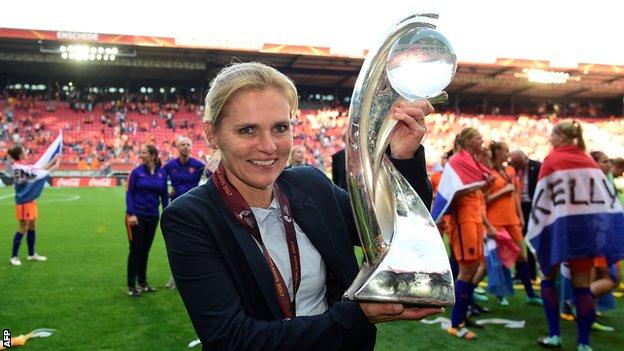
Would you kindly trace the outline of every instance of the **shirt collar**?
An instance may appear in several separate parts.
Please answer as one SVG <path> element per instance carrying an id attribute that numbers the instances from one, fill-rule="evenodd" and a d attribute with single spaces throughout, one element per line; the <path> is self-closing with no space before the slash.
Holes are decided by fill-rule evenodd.
<path id="1" fill-rule="evenodd" d="M 257 222 L 259 226 L 262 226 L 265 221 L 271 216 L 277 218 L 280 222 L 282 221 L 279 209 L 279 204 L 276 196 L 274 195 L 272 200 L 268 208 L 251 207 L 251 209 Z"/>

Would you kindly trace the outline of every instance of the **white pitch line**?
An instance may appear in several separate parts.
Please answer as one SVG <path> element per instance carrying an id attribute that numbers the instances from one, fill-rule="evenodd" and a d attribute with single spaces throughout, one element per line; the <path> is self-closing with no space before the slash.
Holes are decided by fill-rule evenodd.
<path id="1" fill-rule="evenodd" d="M 50 203 L 65 202 L 69 202 L 76 201 L 80 199 L 80 195 L 73 194 L 69 194 L 59 198 L 57 198 L 38 200 L 37 201 L 38 204 L 43 203 Z M 5 199 L 9 197 L 14 197 L 14 193 L 9 195 L 4 195 L 0 196 L 0 200 Z M 10 205 L 12 204 L 2 203 L 1 205 Z"/>

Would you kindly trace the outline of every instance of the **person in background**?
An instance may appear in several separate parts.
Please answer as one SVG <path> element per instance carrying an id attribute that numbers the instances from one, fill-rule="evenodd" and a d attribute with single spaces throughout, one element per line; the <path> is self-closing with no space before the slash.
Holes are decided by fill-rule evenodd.
<path id="1" fill-rule="evenodd" d="M 36 220 L 38 216 L 38 211 L 37 204 L 35 200 L 40 194 L 44 186 L 45 178 L 41 178 L 38 173 L 45 173 L 46 175 L 57 168 L 60 164 L 60 160 L 57 156 L 51 160 L 39 170 L 33 165 L 28 165 L 23 163 L 24 151 L 21 146 L 16 146 L 8 150 L 8 154 L 10 158 L 10 167 L 13 172 L 13 183 L 15 187 L 16 215 L 19 224 L 19 228 L 14 237 L 10 261 L 11 266 L 20 266 L 21 264 L 18 254 L 21 243 L 23 237 L 26 236 L 28 248 L 27 261 L 46 261 L 48 257 L 38 255 L 35 250 L 35 238 Z"/>
<path id="2" fill-rule="evenodd" d="M 611 160 L 612 167 L 611 171 L 615 179 L 621 177 L 624 173 L 624 158 L 615 158 Z"/>
<path id="3" fill-rule="evenodd" d="M 192 143 L 190 139 L 186 137 L 179 138 L 177 143 L 178 157 L 168 162 L 163 168 L 169 180 L 171 181 L 172 189 L 169 193 L 170 201 L 172 201 L 181 195 L 198 185 L 200 179 L 205 168 L 205 164 L 195 158 L 191 157 L 191 151 Z M 205 175 L 210 176 L 211 172 Z"/>
<path id="4" fill-rule="evenodd" d="M 485 203 L 482 186 L 460 191 L 456 193 L 451 202 L 451 215 L 449 226 L 451 248 L 459 265 L 459 272 L 455 284 L 455 291 L 456 301 L 451 314 L 451 326 L 446 330 L 450 335 L 470 340 L 476 339 L 477 335 L 464 326 L 469 306 L 473 303 L 472 296 L 476 286 L 473 282 L 477 273 L 478 269 L 484 258 L 484 232 L 491 236 L 496 235 L 496 230 L 488 221 L 485 214 Z M 457 152 L 452 156 L 465 159 L 464 167 L 470 167 L 482 173 L 486 185 L 489 180 L 488 176 L 489 170 L 476 160 L 483 155 L 483 140 L 481 135 L 475 128 L 464 128 L 456 139 Z"/>
<path id="5" fill-rule="evenodd" d="M 577 351 L 591 351 L 589 344 L 590 330 L 596 315 L 594 299 L 590 286 L 592 269 L 597 258 L 604 258 L 608 266 L 624 257 L 624 238 L 621 234 L 624 229 L 624 216 L 620 205 L 613 196 L 613 191 L 604 174 L 586 152 L 581 124 L 576 121 L 561 121 L 552 129 L 550 140 L 553 149 L 546 157 L 541 167 L 534 200 L 535 210 L 530 214 L 527 240 L 537 257 L 544 276 L 541 283 L 541 293 L 549 332 L 548 336 L 538 339 L 538 345 L 547 348 L 560 348 L 562 343 L 559 322 L 560 315 L 559 300 L 556 283 L 561 263 L 567 262 L 570 270 L 570 278 L 574 291 L 574 298 L 578 333 Z M 579 179 L 588 179 L 581 183 Z"/>
<path id="6" fill-rule="evenodd" d="M 534 196 L 538 175 L 540 171 L 541 163 L 537 161 L 528 158 L 524 152 L 520 150 L 515 150 L 510 153 L 510 160 L 509 164 L 515 169 L 520 196 L 523 218 L 527 220 L 532 208 L 532 200 Z M 531 280 L 536 280 L 537 276 L 537 266 L 535 257 L 531 251 L 527 251 L 527 263 L 529 270 Z M 522 229 L 523 236 L 526 237 L 529 222 L 525 220 Z M 516 267 L 516 272 L 523 270 Z"/>
<path id="7" fill-rule="evenodd" d="M 624 173 L 624 158 L 616 158 L 611 160 L 612 167 L 611 171 L 614 179 L 622 177 Z M 616 189 L 618 193 L 621 204 L 624 206 L 624 187 L 622 187 L 618 188 L 616 183 Z M 619 184 L 622 185 L 622 183 Z"/>
<path id="8" fill-rule="evenodd" d="M 620 262 L 618 262 L 608 265 L 604 257 L 597 257 L 594 261 L 594 265 L 592 269 L 590 289 L 599 305 L 604 296 L 605 305 L 613 305 L 606 309 L 613 309 L 615 306 L 615 301 L 611 293 L 619 284 L 621 279 L 620 274 Z M 596 162 L 598 166 L 603 172 L 615 190 L 615 187 L 611 161 L 603 151 L 593 151 L 589 154 Z M 592 325 L 592 330 L 605 331 L 614 331 L 614 328 L 595 322 Z"/>
<path id="9" fill-rule="evenodd" d="M 346 152 L 344 148 L 332 155 L 332 179 L 333 183 L 341 188 L 346 191 L 348 191 L 347 185 L 346 172 Z M 343 141 L 347 140 L 346 139 L 346 133 L 343 137 Z"/>
<path id="10" fill-rule="evenodd" d="M 522 232 L 522 228 L 525 221 L 521 206 L 519 190 L 521 189 L 513 167 L 503 165 L 509 159 L 509 150 L 506 144 L 502 142 L 492 142 L 490 145 L 491 156 L 494 180 L 486 196 L 487 212 L 487 217 L 497 230 L 506 230 L 520 249 L 516 265 L 517 274 L 525 288 L 526 295 L 526 303 L 541 306 L 543 301 L 535 294 L 533 289 L 527 262 L 527 249 Z M 500 300 L 502 305 L 508 305 L 507 299 Z"/>
<path id="11" fill-rule="evenodd" d="M 432 187 L 434 194 L 434 198 L 435 200 L 435 195 L 437 192 L 438 187 L 443 171 L 444 167 L 446 164 L 448 160 L 453 153 L 452 149 L 449 151 L 444 153 L 440 159 L 440 164 L 435 166 L 430 178 L 430 182 L 431 180 Z"/>
<path id="12" fill-rule="evenodd" d="M 305 158 L 306 154 L 306 150 L 305 146 L 301 145 L 294 145 L 291 151 L 291 154 L 288 167 L 286 168 L 295 167 L 306 166 Z"/>
<path id="13" fill-rule="evenodd" d="M 142 292 L 154 292 L 157 290 L 147 283 L 147 266 L 149 253 L 159 220 L 159 206 L 162 205 L 163 209 L 168 205 L 169 199 L 167 192 L 167 176 L 161 165 L 156 146 L 147 144 L 141 150 L 140 155 L 142 163 L 130 173 L 127 186 L 126 197 L 126 225 L 129 243 L 129 251 L 127 269 L 127 278 L 128 296 L 139 297 Z"/>
<path id="14" fill-rule="evenodd" d="M 197 159 L 190 156 L 191 152 L 192 143 L 190 139 L 186 137 L 180 137 L 177 143 L 178 157 L 168 162 L 163 168 L 173 188 L 169 193 L 170 201 L 172 201 L 181 195 L 198 185 L 201 178 L 205 170 L 205 165 Z M 168 288 L 175 288 L 175 281 L 171 276 L 166 286 Z M 213 173 L 207 170 L 205 176 L 208 177 Z"/>

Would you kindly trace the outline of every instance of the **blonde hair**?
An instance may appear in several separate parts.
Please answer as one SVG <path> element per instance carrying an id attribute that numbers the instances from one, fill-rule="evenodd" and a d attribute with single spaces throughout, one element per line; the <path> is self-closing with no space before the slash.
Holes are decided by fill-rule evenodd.
<path id="1" fill-rule="evenodd" d="M 205 99 L 205 112 L 202 120 L 211 124 L 217 127 L 221 120 L 229 103 L 234 95 L 239 92 L 244 90 L 255 89 L 275 88 L 282 92 L 287 99 L 289 104 L 291 117 L 295 114 L 298 107 L 298 99 L 296 87 L 290 78 L 273 68 L 264 64 L 257 62 L 247 62 L 245 63 L 235 63 L 223 68 L 211 82 L 210 87 Z"/>
<path id="2" fill-rule="evenodd" d="M 559 122 L 556 126 L 555 124 L 554 130 L 560 133 L 566 137 L 574 142 L 580 149 L 584 151 L 586 147 L 583 137 L 582 128 L 579 122 L 575 120 L 570 121 L 565 121 Z"/>
<path id="3" fill-rule="evenodd" d="M 180 136 L 177 140 L 176 145 L 177 146 L 181 143 L 185 141 L 189 143 L 192 147 L 192 142 L 189 137 L 184 136 Z"/>
<path id="4" fill-rule="evenodd" d="M 462 149 L 465 148 L 465 142 L 469 139 L 473 137 L 478 134 L 478 130 L 474 128 L 470 127 L 468 127 L 463 129 L 457 137 L 456 136 L 455 142 L 458 147 Z"/>

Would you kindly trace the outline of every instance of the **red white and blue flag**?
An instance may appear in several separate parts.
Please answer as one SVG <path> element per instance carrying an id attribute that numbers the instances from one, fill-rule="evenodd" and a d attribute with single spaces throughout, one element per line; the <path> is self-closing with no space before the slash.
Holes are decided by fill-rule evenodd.
<path id="1" fill-rule="evenodd" d="M 576 146 L 563 146 L 555 149 L 546 157 L 540 171 L 530 214 L 526 239 L 528 245 L 536 256 L 543 272 L 548 275 L 554 265 L 576 258 L 605 257 L 609 265 L 624 257 L 624 214 L 615 189 L 594 161 Z"/>
<path id="2" fill-rule="evenodd" d="M 62 131 L 58 136 L 45 151 L 35 164 L 26 164 L 19 162 L 14 162 L 11 166 L 13 172 L 15 189 L 16 193 L 15 198 L 17 204 L 23 204 L 33 201 L 39 197 L 49 177 L 49 172 L 43 168 L 58 155 L 62 152 Z"/>
<path id="3" fill-rule="evenodd" d="M 443 215 L 450 212 L 450 205 L 456 193 L 463 190 L 482 187 L 491 171 L 486 167 L 474 159 L 471 154 L 464 150 L 461 150 L 450 158 L 444 168 L 440 181 L 432 210 L 432 216 L 436 223 L 441 219 Z"/>

